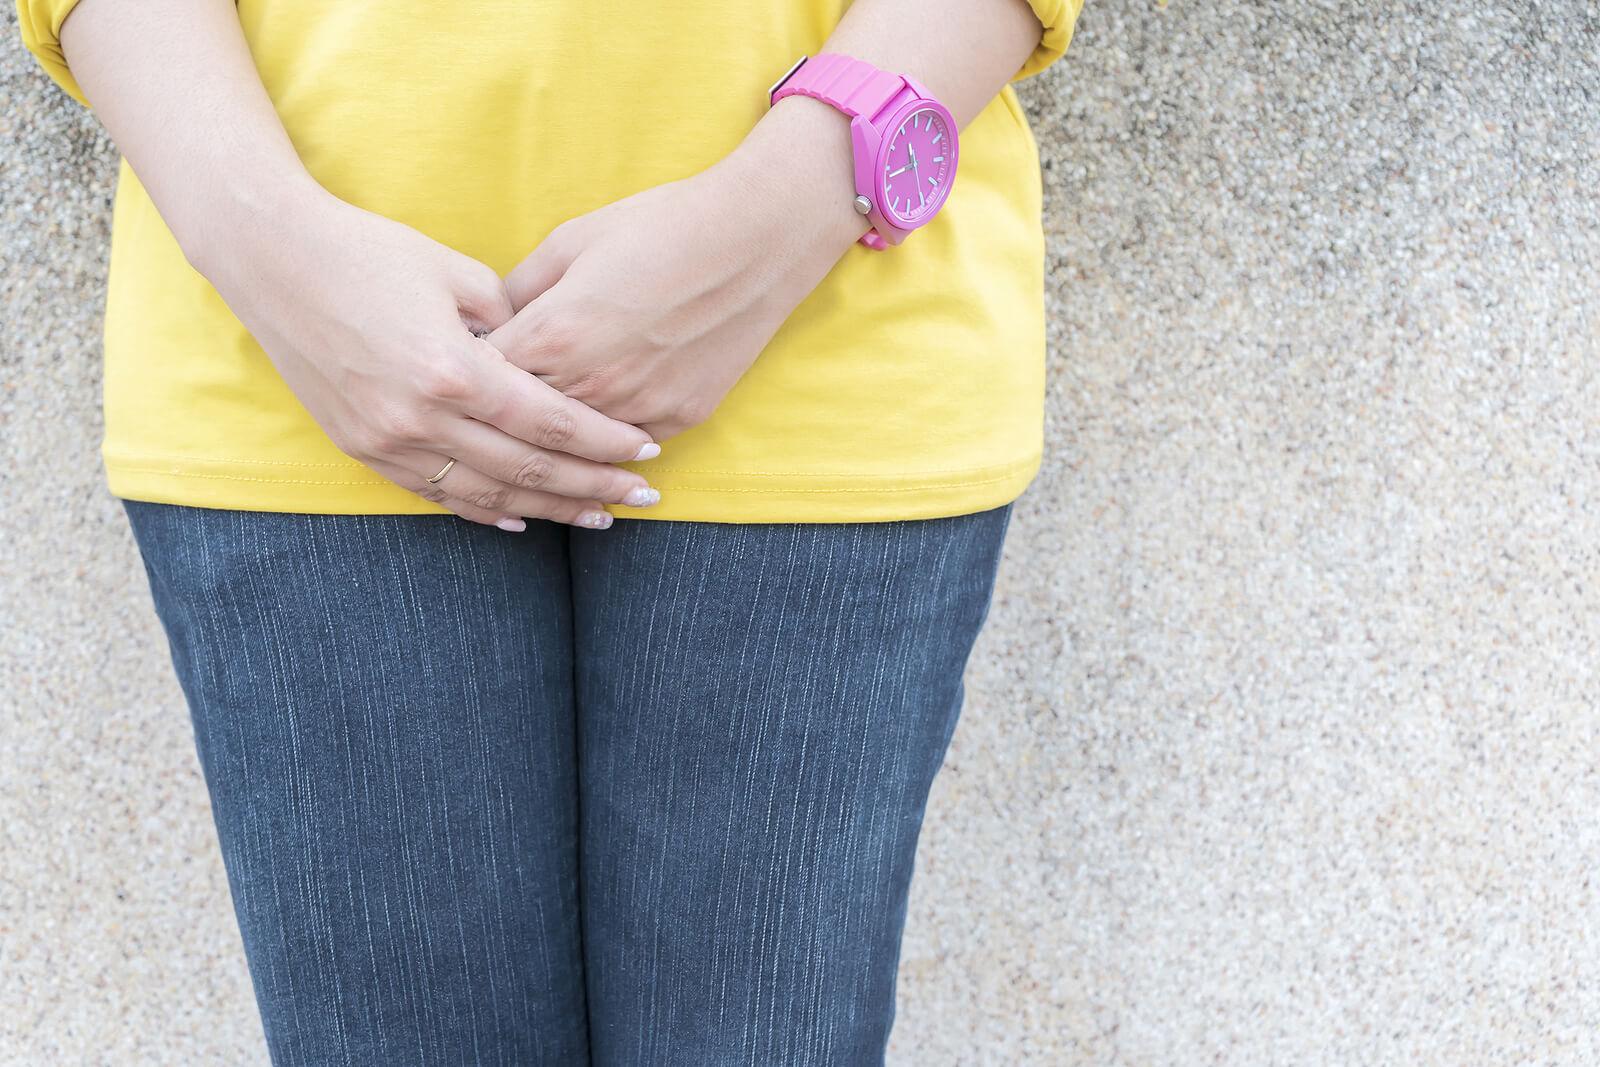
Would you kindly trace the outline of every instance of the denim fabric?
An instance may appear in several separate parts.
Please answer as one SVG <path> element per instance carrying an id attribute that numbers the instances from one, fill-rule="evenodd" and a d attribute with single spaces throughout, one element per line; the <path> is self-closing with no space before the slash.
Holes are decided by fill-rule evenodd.
<path id="1" fill-rule="evenodd" d="M 724 524 L 621 520 L 602 533 L 535 522 L 518 535 L 444 516 L 333 516 L 230 511 L 125 501 L 190 713 L 267 1042 L 275 1065 L 531 1064 L 564 1067 L 881 1064 L 894 1015 L 895 979 L 917 840 L 928 794 L 960 712 L 962 670 L 987 609 L 1010 508 L 945 519 L 863 524 Z"/>

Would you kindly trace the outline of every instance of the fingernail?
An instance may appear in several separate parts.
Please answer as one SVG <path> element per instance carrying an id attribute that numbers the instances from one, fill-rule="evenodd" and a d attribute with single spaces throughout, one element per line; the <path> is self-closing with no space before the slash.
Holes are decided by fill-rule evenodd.
<path id="1" fill-rule="evenodd" d="M 627 493 L 623 501 L 625 505 L 632 507 L 649 507 L 659 502 L 660 496 L 658 491 L 649 487 L 636 487 Z"/>
<path id="2" fill-rule="evenodd" d="M 648 442 L 641 446 L 637 454 L 632 458 L 636 461 L 652 459 L 660 455 L 661 450 L 659 445 L 653 442 Z"/>
<path id="3" fill-rule="evenodd" d="M 517 518 L 506 517 L 497 521 L 495 525 L 502 530 L 509 532 L 524 532 L 526 529 L 526 524 L 524 520 Z"/>
<path id="4" fill-rule="evenodd" d="M 585 512 L 578 518 L 578 524 L 587 527 L 598 529 L 606 529 L 612 525 L 613 518 L 608 512 Z"/>

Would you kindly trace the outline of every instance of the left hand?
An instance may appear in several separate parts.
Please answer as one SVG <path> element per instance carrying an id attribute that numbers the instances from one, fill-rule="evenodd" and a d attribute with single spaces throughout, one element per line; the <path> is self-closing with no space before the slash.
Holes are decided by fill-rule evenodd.
<path id="1" fill-rule="evenodd" d="M 660 442 L 707 419 L 798 305 L 868 225 L 849 208 L 848 155 L 831 162 L 820 152 L 785 172 L 772 164 L 768 149 L 778 137 L 754 137 L 719 163 L 693 176 L 644 190 L 559 225 L 505 280 L 515 316 L 488 337 L 510 362 L 613 419 L 635 425 Z M 785 111 L 783 124 L 826 123 L 838 119 Z M 815 126 L 819 145 L 835 147 L 827 126 Z M 817 178 L 826 172 L 835 181 L 833 189 Z"/>

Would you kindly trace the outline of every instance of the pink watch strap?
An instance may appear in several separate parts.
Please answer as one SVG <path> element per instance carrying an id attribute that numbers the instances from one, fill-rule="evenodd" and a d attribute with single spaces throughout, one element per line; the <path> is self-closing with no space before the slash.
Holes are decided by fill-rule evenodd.
<path id="1" fill-rule="evenodd" d="M 771 105 L 790 95 L 804 95 L 821 100 L 851 117 L 864 117 L 869 120 L 876 115 L 906 87 L 905 78 L 882 70 L 868 63 L 841 54 L 823 53 L 801 60 L 769 94 Z M 873 227 L 860 238 L 860 242 L 877 251 L 887 250 L 888 244 Z"/>
<path id="2" fill-rule="evenodd" d="M 806 95 L 823 101 L 848 115 L 871 118 L 884 108 L 905 86 L 904 78 L 882 70 L 868 63 L 844 55 L 824 53 L 806 59 L 770 96 L 773 103 L 791 95 Z"/>

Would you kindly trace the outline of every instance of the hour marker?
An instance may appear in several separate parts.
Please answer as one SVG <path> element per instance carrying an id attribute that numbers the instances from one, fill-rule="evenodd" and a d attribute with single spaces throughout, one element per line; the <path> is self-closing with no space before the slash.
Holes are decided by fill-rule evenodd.
<path id="1" fill-rule="evenodd" d="M 938 180 L 934 177 L 929 177 L 929 181 L 931 185 L 936 186 L 938 185 Z"/>
<path id="2" fill-rule="evenodd" d="M 943 162 L 946 157 L 934 157 L 932 161 L 935 162 Z"/>
<path id="3" fill-rule="evenodd" d="M 942 131 L 935 135 L 933 139 L 933 143 L 938 143 L 942 136 Z"/>
<path id="4" fill-rule="evenodd" d="M 905 135 L 906 129 L 904 124 L 900 128 L 899 133 L 902 137 Z"/>

